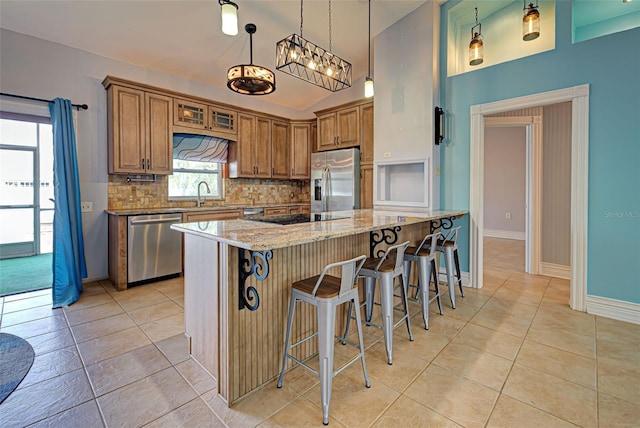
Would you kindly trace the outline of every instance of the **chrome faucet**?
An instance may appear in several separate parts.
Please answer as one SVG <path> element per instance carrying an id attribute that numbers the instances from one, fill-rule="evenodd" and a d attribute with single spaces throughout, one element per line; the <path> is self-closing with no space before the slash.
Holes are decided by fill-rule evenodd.
<path id="1" fill-rule="evenodd" d="M 208 185 L 205 181 L 202 181 L 198 183 L 197 202 L 197 207 L 201 207 L 202 206 L 204 202 L 201 197 L 201 185 L 204 184 L 206 188 L 206 192 L 209 193 L 210 193 L 210 189 Z"/>

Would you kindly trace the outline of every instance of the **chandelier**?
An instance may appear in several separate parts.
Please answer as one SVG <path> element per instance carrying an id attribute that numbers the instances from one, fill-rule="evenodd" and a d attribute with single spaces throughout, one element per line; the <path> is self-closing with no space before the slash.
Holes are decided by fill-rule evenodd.
<path id="1" fill-rule="evenodd" d="M 471 29 L 472 40 L 469 45 L 469 65 L 473 66 L 481 64 L 483 61 L 483 38 L 481 32 L 481 23 L 478 22 L 478 9 L 476 6 L 475 11 L 475 25 Z"/>
<path id="2" fill-rule="evenodd" d="M 276 88 L 275 83 L 275 76 L 273 72 L 264 67 L 253 64 L 252 45 L 252 35 L 256 32 L 257 28 L 255 24 L 250 23 L 245 26 L 246 31 L 250 37 L 250 64 L 237 65 L 229 69 L 227 75 L 228 80 L 227 85 L 230 90 L 246 95 L 264 95 L 274 92 Z"/>
<path id="3" fill-rule="evenodd" d="M 350 87 L 352 67 L 350 63 L 339 57 L 331 52 L 331 0 L 329 0 L 329 47 L 328 51 L 303 38 L 303 0 L 301 0 L 300 15 L 300 36 L 294 33 L 278 42 L 276 46 L 276 69 L 334 92 Z"/>
<path id="4" fill-rule="evenodd" d="M 528 41 L 533 40 L 539 37 L 540 33 L 540 14 L 538 10 L 538 6 L 537 1 L 535 6 L 531 2 L 527 8 L 526 4 L 526 0 L 523 0 L 523 9 L 524 13 L 522 25 L 523 25 L 522 37 L 524 41 Z"/>

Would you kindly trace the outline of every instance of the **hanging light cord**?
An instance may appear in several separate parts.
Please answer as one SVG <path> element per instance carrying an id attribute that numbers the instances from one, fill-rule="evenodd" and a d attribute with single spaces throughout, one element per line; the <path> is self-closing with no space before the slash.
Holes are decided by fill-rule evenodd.
<path id="1" fill-rule="evenodd" d="M 329 0 L 329 23 L 329 52 L 332 52 L 332 48 L 331 27 L 332 16 L 331 15 L 331 0 Z"/>
<path id="2" fill-rule="evenodd" d="M 300 15 L 300 37 L 303 38 L 303 0 L 301 0 Z"/>
<path id="3" fill-rule="evenodd" d="M 475 7 L 475 19 L 477 25 L 478 23 L 478 9 L 479 8 Z"/>
<path id="4" fill-rule="evenodd" d="M 370 45 L 371 39 L 371 0 L 369 0 L 368 5 L 369 10 L 368 11 L 368 73 L 367 77 L 371 77 L 370 67 L 371 65 L 371 49 Z"/>

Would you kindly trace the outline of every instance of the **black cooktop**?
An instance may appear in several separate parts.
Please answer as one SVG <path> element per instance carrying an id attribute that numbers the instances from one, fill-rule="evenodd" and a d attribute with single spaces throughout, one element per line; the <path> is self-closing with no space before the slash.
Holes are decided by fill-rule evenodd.
<path id="1" fill-rule="evenodd" d="M 289 215 L 267 216 L 255 216 L 245 217 L 244 220 L 256 221 L 268 223 L 272 223 L 282 225 L 286 225 L 321 221 L 325 221 L 349 218 L 349 217 L 340 216 L 324 213 L 314 213 L 310 214 L 295 214 Z"/>

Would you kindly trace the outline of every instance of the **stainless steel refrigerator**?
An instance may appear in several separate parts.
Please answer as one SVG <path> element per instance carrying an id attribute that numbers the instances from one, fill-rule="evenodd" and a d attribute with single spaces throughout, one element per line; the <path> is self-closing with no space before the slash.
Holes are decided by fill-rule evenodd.
<path id="1" fill-rule="evenodd" d="M 360 153 L 358 148 L 347 149 L 315 153 L 311 154 L 311 209 L 312 213 L 331 211 L 359 209 L 360 205 Z"/>

